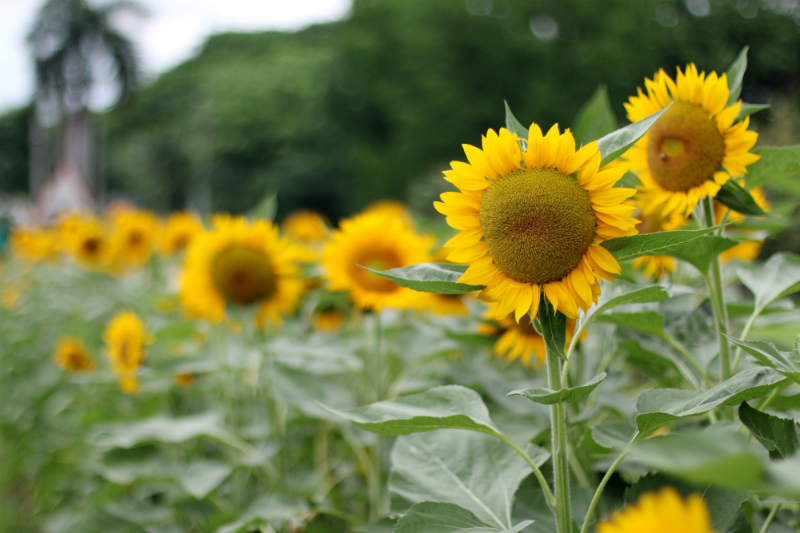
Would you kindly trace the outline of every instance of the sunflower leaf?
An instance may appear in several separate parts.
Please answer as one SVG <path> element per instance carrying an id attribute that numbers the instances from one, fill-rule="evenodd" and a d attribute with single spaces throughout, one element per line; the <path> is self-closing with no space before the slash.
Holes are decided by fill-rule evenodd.
<path id="1" fill-rule="evenodd" d="M 665 288 L 658 285 L 638 289 L 612 297 L 601 304 L 590 309 L 586 316 L 585 321 L 588 322 L 592 317 L 615 307 L 629 304 L 644 303 L 650 303 L 662 301 L 671 297 L 670 292 Z M 615 290 L 612 287 L 610 291 Z"/>
<path id="2" fill-rule="evenodd" d="M 778 299 L 796 292 L 800 291 L 800 257 L 790 254 L 781 253 L 773 255 L 764 265 L 751 268 L 737 270 L 737 274 L 742 283 L 755 295 L 755 306 L 759 311 L 765 308 Z"/>
<path id="3" fill-rule="evenodd" d="M 747 66 L 747 54 L 750 46 L 745 46 L 726 72 L 728 82 L 729 94 L 729 98 L 726 105 L 730 105 L 736 102 L 740 97 L 743 79 Z"/>
<path id="4" fill-rule="evenodd" d="M 767 366 L 798 383 L 800 383 L 800 355 L 797 348 L 790 352 L 783 352 L 778 350 L 773 343 L 762 341 L 744 341 L 725 335 L 730 341 L 758 360 L 762 364 Z"/>
<path id="5" fill-rule="evenodd" d="M 547 388 L 537 387 L 512 391 L 507 396 L 523 396 L 537 403 L 549 405 L 557 403 L 574 403 L 582 400 L 589 396 L 601 383 L 605 378 L 607 374 L 604 372 L 594 378 L 585 384 L 575 387 L 568 387 L 555 391 Z"/>
<path id="6" fill-rule="evenodd" d="M 738 122 L 748 116 L 770 107 L 768 104 L 758 104 L 746 103 L 742 102 L 740 111 L 735 120 Z"/>
<path id="7" fill-rule="evenodd" d="M 748 166 L 745 181 L 745 188 L 749 190 L 800 173 L 800 144 L 795 146 L 773 147 L 761 147 L 753 149 L 752 153 L 761 156 L 759 160 Z"/>
<path id="8" fill-rule="evenodd" d="M 782 418 L 764 413 L 750 407 L 745 401 L 739 408 L 739 417 L 741 421 L 750 431 L 753 435 L 769 451 L 771 459 L 785 459 L 795 454 L 800 447 L 800 440 L 797 435 L 800 427 L 793 419 Z"/>
<path id="9" fill-rule="evenodd" d="M 666 231 L 628 236 L 608 240 L 601 243 L 618 261 L 626 261 L 644 256 L 667 255 L 673 250 L 680 249 L 690 242 L 710 233 L 717 231 L 723 226 L 715 226 L 715 227 L 692 230 L 682 230 Z"/>
<path id="10" fill-rule="evenodd" d="M 601 163 L 601 167 L 618 158 L 636 143 L 640 139 L 645 135 L 653 124 L 672 104 L 659 111 L 639 121 L 619 129 L 602 137 L 598 141 L 598 148 L 602 156 Z"/>
<path id="11" fill-rule="evenodd" d="M 695 240 L 688 246 L 670 250 L 666 255 L 679 259 L 692 265 L 702 273 L 707 273 L 712 261 L 716 258 L 723 252 L 739 244 L 737 240 L 715 235 L 706 235 Z"/>
<path id="12" fill-rule="evenodd" d="M 451 295 L 461 294 L 481 290 L 484 286 L 477 286 L 460 283 L 457 281 L 469 266 L 444 263 L 423 263 L 414 265 L 382 271 L 373 270 L 365 267 L 361 267 L 379 276 L 389 279 L 400 286 L 422 292 Z"/>
<path id="13" fill-rule="evenodd" d="M 665 338 L 665 334 L 663 329 L 664 317 L 660 313 L 653 311 L 642 311 L 644 312 L 622 313 L 609 313 L 596 317 L 594 321 L 608 323 L 646 333 L 661 338 Z"/>
<path id="14" fill-rule="evenodd" d="M 507 102 L 508 101 L 504 101 L 505 107 L 505 115 L 506 127 L 510 132 L 515 134 L 522 139 L 528 140 L 528 129 L 523 126 L 516 118 L 513 114 Z"/>
<path id="15" fill-rule="evenodd" d="M 747 215 L 758 216 L 768 216 L 768 213 L 760 207 L 750 193 L 734 180 L 730 179 L 721 187 L 715 198 L 718 202 L 737 212 Z"/>
<path id="16" fill-rule="evenodd" d="M 566 362 L 567 360 L 565 353 L 567 319 L 564 314 L 556 311 L 550 303 L 547 298 L 542 298 L 539 310 L 537 323 L 541 328 L 541 334 L 545 341 L 546 349 L 548 353 L 553 353 Z"/>
<path id="17" fill-rule="evenodd" d="M 577 145 L 581 146 L 598 139 L 612 132 L 617 129 L 617 121 L 610 103 L 607 89 L 605 85 L 599 85 L 595 92 L 578 113 L 575 119 L 573 130 Z"/>
<path id="18" fill-rule="evenodd" d="M 489 526 L 468 510 L 455 504 L 439 502 L 422 502 L 413 506 L 406 515 L 401 518 L 394 527 L 393 533 L 455 533 L 468 531 L 472 533 L 501 533 L 497 526 Z M 502 533 L 516 533 L 524 529 L 534 521 L 527 520 L 510 529 L 504 529 Z"/>

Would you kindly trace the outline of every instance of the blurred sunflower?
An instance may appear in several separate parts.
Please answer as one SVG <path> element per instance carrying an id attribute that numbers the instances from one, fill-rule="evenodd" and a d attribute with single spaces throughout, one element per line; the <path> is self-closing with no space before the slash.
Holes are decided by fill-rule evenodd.
<path id="1" fill-rule="evenodd" d="M 759 254 L 764 241 L 765 240 L 747 240 L 725 251 L 720 254 L 720 259 L 723 263 L 727 263 L 732 260 L 736 260 L 747 263 L 754 261 Z M 717 202 L 714 203 L 715 219 L 716 223 L 721 224 L 727 211 L 729 221 L 739 225 L 745 221 L 745 216 L 740 213 L 736 212 Z M 759 187 L 750 191 L 753 198 L 762 209 L 767 212 L 771 211 L 771 206 L 766 198 L 763 189 Z M 746 234 L 748 230 L 741 230 Z"/>
<path id="2" fill-rule="evenodd" d="M 705 502 L 699 494 L 692 494 L 685 502 L 673 488 L 665 488 L 657 493 L 645 493 L 635 505 L 629 505 L 614 515 L 611 520 L 600 523 L 597 527 L 597 533 L 713 533 L 709 512 Z"/>
<path id="3" fill-rule="evenodd" d="M 390 212 L 372 212 L 342 220 L 323 250 L 322 263 L 330 291 L 347 291 L 351 300 L 361 309 L 379 311 L 385 307 L 405 309 L 417 306 L 420 300 L 417 292 L 399 286 L 390 280 L 370 272 L 361 267 L 381 271 L 430 261 L 428 252 L 435 242 L 432 238 L 420 235 L 403 219 Z"/>
<path id="4" fill-rule="evenodd" d="M 9 242 L 10 248 L 12 255 L 19 257 L 32 263 L 36 263 L 44 261 L 54 261 L 58 259 L 59 248 L 55 232 L 51 228 L 37 227 L 23 227 L 17 226 L 12 229 Z"/>
<path id="5" fill-rule="evenodd" d="M 327 333 L 334 333 L 340 331 L 346 320 L 346 313 L 338 307 L 332 306 L 327 308 L 315 309 L 311 316 L 312 326 L 315 330 Z"/>
<path id="6" fill-rule="evenodd" d="M 362 212 L 362 214 L 382 214 L 386 216 L 400 220 L 412 227 L 415 226 L 413 218 L 410 211 L 403 203 L 393 200 L 379 200 L 368 205 Z"/>
<path id="7" fill-rule="evenodd" d="M 750 152 L 757 139 L 757 132 L 748 131 L 749 117 L 737 123 L 733 123 L 741 110 L 741 101 L 726 107 L 729 96 L 728 84 L 726 75 L 698 73 L 695 64 L 689 64 L 684 74 L 678 67 L 675 82 L 662 69 L 654 75 L 653 80 L 645 79 L 646 95 L 639 87 L 638 96 L 630 97 L 629 102 L 624 104 L 629 120 L 635 123 L 674 103 L 652 126 L 647 134 L 622 156 L 638 175 L 643 185 L 639 197 L 645 215 L 661 208 L 665 217 L 676 211 L 687 217 L 692 212 L 699 201 L 709 196 L 714 197 L 729 178 L 743 176 L 747 171 L 746 167 L 761 157 Z"/>
<path id="8" fill-rule="evenodd" d="M 204 318 L 216 323 L 222 322 L 226 315 L 226 305 L 257 306 L 256 322 L 259 327 L 267 320 L 277 323 L 282 323 L 282 314 L 293 313 L 304 290 L 304 282 L 298 278 L 299 271 L 296 265 L 299 253 L 297 247 L 279 236 L 278 230 L 271 222 L 264 220 L 249 222 L 243 217 L 221 215 L 214 217 L 212 229 L 197 236 L 188 249 L 183 275 L 180 284 L 179 295 L 185 307 L 192 316 Z"/>
<path id="9" fill-rule="evenodd" d="M 165 224 L 161 245 L 161 254 L 168 256 L 184 251 L 195 237 L 204 231 L 204 227 L 202 221 L 196 214 L 185 212 L 177 212 L 170 215 Z"/>
<path id="10" fill-rule="evenodd" d="M 195 374 L 191 373 L 179 373 L 174 376 L 173 379 L 176 385 L 186 389 L 191 388 L 195 384 L 196 378 Z"/>
<path id="11" fill-rule="evenodd" d="M 58 367 L 70 372 L 79 372 L 88 373 L 94 370 L 95 364 L 88 349 L 80 340 L 73 337 L 66 336 L 59 339 L 55 347 L 54 354 L 54 359 Z"/>
<path id="12" fill-rule="evenodd" d="M 308 210 L 294 211 L 284 219 L 281 225 L 281 229 L 285 237 L 307 244 L 313 244 L 322 242 L 328 237 L 330 230 L 322 216 L 315 212 Z"/>
<path id="13" fill-rule="evenodd" d="M 156 247 L 158 235 L 158 220 L 154 214 L 146 211 L 130 209 L 122 209 L 112 215 L 112 221 L 111 242 L 114 260 L 124 265 L 142 265 L 150 258 Z"/>
<path id="14" fill-rule="evenodd" d="M 657 210 L 647 215 L 640 213 L 636 217 L 642 222 L 638 229 L 641 234 L 653 233 L 663 231 L 669 231 L 678 229 L 686 224 L 689 221 L 677 212 L 673 212 L 668 218 L 664 218 L 660 210 Z M 670 273 L 675 271 L 676 265 L 672 257 L 664 255 L 657 256 L 647 256 L 634 259 L 631 264 L 635 269 L 644 269 L 645 276 L 657 280 Z"/>
<path id="15" fill-rule="evenodd" d="M 103 339 L 106 346 L 106 354 L 110 361 L 114 371 L 121 380 L 133 377 L 145 358 L 146 352 L 145 345 L 153 340 L 147 333 L 145 325 L 134 311 L 120 311 L 114 315 L 105 328 L 103 335 Z"/>
<path id="16" fill-rule="evenodd" d="M 127 394 L 137 394 L 140 390 L 140 382 L 136 377 L 130 376 L 121 377 L 119 381 L 119 387 L 121 391 Z"/>
<path id="17" fill-rule="evenodd" d="M 68 255 L 83 267 L 95 269 L 105 266 L 110 258 L 111 247 L 105 230 L 95 218 L 72 218 L 69 223 L 62 226 L 64 247 Z"/>
<path id="18" fill-rule="evenodd" d="M 529 315 L 523 316 L 518 323 L 509 315 L 496 321 L 498 303 L 490 304 L 484 315 L 485 321 L 478 324 L 478 332 L 487 335 L 494 335 L 499 337 L 496 342 L 493 351 L 494 355 L 501 357 L 511 362 L 519 359 L 527 366 L 534 366 L 531 360 L 535 356 L 536 363 L 543 364 L 546 359 L 546 353 L 544 339 L 534 328 Z M 565 349 L 571 343 L 577 323 L 573 320 L 567 320 L 567 333 Z M 586 335 L 585 330 L 581 335 L 581 341 Z"/>
<path id="19" fill-rule="evenodd" d="M 463 283 L 487 286 L 479 295 L 486 302 L 498 302 L 497 317 L 501 319 L 513 311 L 518 322 L 527 312 L 538 313 L 541 289 L 555 308 L 571 318 L 578 318 L 578 307 L 586 311 L 600 294 L 599 279 L 611 280 L 622 270 L 615 258 L 598 243 L 606 239 L 635 234 L 637 221 L 630 216 L 635 207 L 623 204 L 636 190 L 612 187 L 627 170 L 622 166 L 600 169 L 601 156 L 595 141 L 576 151 L 573 135 L 568 130 L 562 135 L 554 125 L 544 137 L 538 125 L 532 123 L 526 151 L 522 151 L 517 137 L 503 127 L 498 135 L 491 129 L 483 139 L 483 150 L 464 144 L 469 163 L 451 162 L 452 170 L 445 171 L 445 178 L 462 191 L 441 194 L 442 202 L 434 202 L 436 209 L 447 217 L 448 225 L 461 231 L 443 246 L 451 250 L 448 260 L 471 265 L 458 281 Z"/>

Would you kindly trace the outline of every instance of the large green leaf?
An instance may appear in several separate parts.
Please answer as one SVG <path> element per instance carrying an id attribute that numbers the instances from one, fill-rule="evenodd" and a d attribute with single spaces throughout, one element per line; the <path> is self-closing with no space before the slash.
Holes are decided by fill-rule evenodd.
<path id="1" fill-rule="evenodd" d="M 479 519 L 472 513 L 466 509 L 454 504 L 438 502 L 423 502 L 413 506 L 405 516 L 395 525 L 393 533 L 456 533 L 460 532 L 479 533 L 519 533 L 534 521 L 529 520 L 516 525 L 512 528 L 500 530 L 495 526 L 490 526 Z"/>
<path id="2" fill-rule="evenodd" d="M 597 317 L 595 320 L 599 322 L 610 323 L 659 337 L 664 339 L 665 335 L 663 328 L 664 320 L 663 315 L 655 311 L 642 311 L 644 312 L 624 313 L 608 313 Z"/>
<path id="3" fill-rule="evenodd" d="M 555 311 L 553 307 L 547 298 L 542 298 L 540 305 L 537 324 L 541 329 L 541 333 L 545 343 L 547 352 L 555 354 L 561 359 L 567 361 L 564 349 L 566 341 L 567 318 L 563 313 Z"/>
<path id="4" fill-rule="evenodd" d="M 796 382 L 800 384 L 800 354 L 797 347 L 790 352 L 783 352 L 778 350 L 773 343 L 762 341 L 743 341 L 727 336 L 730 341 L 754 357 L 763 364 L 773 369 Z"/>
<path id="5" fill-rule="evenodd" d="M 670 106 L 667 107 L 635 123 L 626 126 L 604 136 L 598 140 L 598 147 L 602 156 L 601 163 L 601 167 L 618 158 L 635 144 L 640 138 L 644 136 L 653 124 Z"/>
<path id="6" fill-rule="evenodd" d="M 262 497 L 253 502 L 239 519 L 216 530 L 216 533 L 249 533 L 253 531 L 259 531 L 258 527 L 267 525 L 281 531 L 286 523 L 301 524 L 299 516 L 307 510 L 307 505 L 298 500 L 291 499 L 283 494 L 271 494 Z"/>
<path id="7" fill-rule="evenodd" d="M 719 227 L 691 230 L 678 230 L 644 234 L 616 238 L 605 241 L 600 245 L 612 253 L 618 261 L 626 261 L 645 256 L 664 255 L 681 248 L 701 237 L 716 231 Z"/>
<path id="8" fill-rule="evenodd" d="M 606 373 L 602 373 L 583 385 L 572 387 L 568 387 L 555 391 L 547 388 L 537 387 L 513 391 L 508 394 L 509 396 L 518 395 L 523 396 L 537 403 L 545 404 L 549 405 L 557 403 L 574 403 L 582 400 L 589 396 L 600 384 L 606 378 Z"/>
<path id="9" fill-rule="evenodd" d="M 758 310 L 763 309 L 779 298 L 800 291 L 800 257 L 788 254 L 781 253 L 773 255 L 764 265 L 748 268 L 742 268 L 737 270 L 738 277 L 753 293 L 755 297 L 755 305 Z"/>
<path id="10" fill-rule="evenodd" d="M 768 109 L 770 106 L 767 104 L 755 104 L 742 102 L 741 106 L 740 111 L 735 120 L 738 122 L 746 117 L 756 113 L 762 110 Z"/>
<path id="11" fill-rule="evenodd" d="M 628 423 L 602 423 L 587 430 L 583 436 L 580 443 L 580 448 L 588 452 L 606 454 L 618 452 L 622 451 L 632 440 L 635 433 L 636 429 Z"/>
<path id="12" fill-rule="evenodd" d="M 96 445 L 103 447 L 109 447 L 130 448 L 140 443 L 156 441 L 172 443 L 182 442 L 200 436 L 216 436 L 225 433 L 221 426 L 221 416 L 215 412 L 204 413 L 204 414 L 180 418 L 173 418 L 161 415 L 144 420 L 133 422 L 119 423 L 98 428 L 93 440 Z"/>
<path id="13" fill-rule="evenodd" d="M 749 190 L 800 173 L 800 145 L 780 147 L 760 147 L 751 151 L 762 158 L 747 167 L 748 172 L 745 176 L 745 188 Z"/>
<path id="14" fill-rule="evenodd" d="M 735 211 L 745 215 L 760 216 L 766 216 L 770 215 L 759 206 L 749 192 L 740 185 L 734 179 L 729 179 L 720 189 L 715 197 L 715 200 Z"/>
<path id="15" fill-rule="evenodd" d="M 624 305 L 633 304 L 651 303 L 666 300 L 671 296 L 669 291 L 665 288 L 658 285 L 633 290 L 604 300 L 602 295 L 598 306 L 591 308 L 587 314 L 586 321 L 590 320 L 591 317 L 598 315 L 610 309 Z M 607 293 L 612 294 L 616 291 L 616 284 L 606 290 L 603 295 Z"/>
<path id="16" fill-rule="evenodd" d="M 800 426 L 792 419 L 782 418 L 764 413 L 752 408 L 746 403 L 742 403 L 739 410 L 739 417 L 742 423 L 760 443 L 766 447 L 772 459 L 785 459 L 795 454 L 800 446 L 800 438 L 798 438 L 798 430 Z"/>
<path id="17" fill-rule="evenodd" d="M 387 435 L 403 435 L 446 428 L 471 430 L 495 436 L 502 435 L 490 418 L 488 411 L 481 398 L 475 391 L 458 385 L 450 385 L 433 388 L 425 392 L 365 406 L 354 410 L 344 411 L 328 408 L 332 412 L 336 413 L 362 428 L 375 433 Z"/>
<path id="18" fill-rule="evenodd" d="M 617 129 L 617 121 L 611 105 L 606 86 L 600 85 L 583 107 L 579 111 L 574 122 L 573 131 L 577 145 L 580 146 L 601 138 Z"/>
<path id="19" fill-rule="evenodd" d="M 460 265 L 445 263 L 425 263 L 382 271 L 377 271 L 364 267 L 368 271 L 394 281 L 397 285 L 418 291 L 452 295 L 457 294 L 462 294 L 482 289 L 484 287 L 464 284 L 457 281 L 467 269 L 467 265 Z"/>
<path id="20" fill-rule="evenodd" d="M 673 257 L 691 264 L 703 274 L 707 273 L 712 262 L 723 252 L 739 244 L 737 240 L 715 235 L 705 235 L 691 242 L 691 245 L 671 250 L 666 255 Z"/>
<path id="21" fill-rule="evenodd" d="M 728 82 L 729 94 L 727 105 L 730 105 L 736 102 L 740 97 L 743 79 L 747 66 L 747 53 L 749 49 L 749 46 L 745 46 L 726 72 Z"/>
<path id="22" fill-rule="evenodd" d="M 198 499 L 203 499 L 215 489 L 230 475 L 234 466 L 217 461 L 201 460 L 190 463 L 181 477 L 179 481 L 186 492 Z"/>
<path id="23" fill-rule="evenodd" d="M 674 389 L 651 389 L 641 393 L 636 404 L 636 424 L 641 434 L 648 435 L 660 427 L 672 421 L 691 416 L 701 415 L 721 405 L 734 405 L 760 397 L 772 390 L 778 383 L 785 379 L 782 375 L 769 368 L 756 368 L 742 371 L 720 384 L 708 390 L 693 391 Z"/>
<path id="24" fill-rule="evenodd" d="M 402 514 L 407 512 L 414 505 L 427 501 L 450 503 L 467 509 L 485 523 L 492 524 L 501 530 L 511 528 L 510 518 L 514 495 L 521 481 L 533 471 L 522 457 L 498 440 L 478 433 L 453 430 L 442 430 L 399 437 L 396 441 L 391 457 L 393 467 L 388 486 L 392 495 L 391 511 Z M 550 455 L 543 450 L 534 446 L 530 454 L 537 465 L 543 464 Z"/>

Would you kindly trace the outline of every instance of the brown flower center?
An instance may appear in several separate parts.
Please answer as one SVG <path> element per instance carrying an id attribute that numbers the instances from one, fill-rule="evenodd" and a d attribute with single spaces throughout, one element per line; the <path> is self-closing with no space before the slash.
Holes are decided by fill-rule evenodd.
<path id="1" fill-rule="evenodd" d="M 389 249 L 378 246 L 372 246 L 359 252 L 355 257 L 349 269 L 350 274 L 357 284 L 366 289 L 371 291 L 389 293 L 399 290 L 399 286 L 392 281 L 362 268 L 362 266 L 377 271 L 383 271 L 403 266 L 400 260 L 394 250 Z"/>
<path id="2" fill-rule="evenodd" d="M 532 169 L 514 172 L 495 180 L 486 191 L 480 206 L 480 220 L 486 244 L 494 262 L 502 272 L 518 282 L 542 284 L 562 279 L 576 267 L 594 238 L 596 219 L 588 193 L 573 178 L 551 169 Z"/>
<path id="3" fill-rule="evenodd" d="M 211 270 L 211 276 L 214 286 L 222 295 L 226 301 L 241 305 L 251 304 L 269 298 L 276 289 L 275 273 L 266 254 L 260 250 L 244 245 L 233 245 L 219 253 L 212 263 Z"/>

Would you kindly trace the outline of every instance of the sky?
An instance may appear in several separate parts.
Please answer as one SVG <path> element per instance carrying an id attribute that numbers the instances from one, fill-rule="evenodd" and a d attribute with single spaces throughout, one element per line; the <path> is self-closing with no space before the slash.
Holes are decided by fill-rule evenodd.
<path id="1" fill-rule="evenodd" d="M 347 15 L 351 0 L 137 0 L 149 14 L 144 18 L 128 16 L 119 21 L 122 28 L 137 45 L 146 79 L 151 79 L 194 55 L 207 36 L 218 32 L 233 31 L 296 30 L 314 23 L 340 19 Z M 34 82 L 31 56 L 25 40 L 43 0 L 0 0 L 0 113 L 25 104 L 32 98 Z M 89 0 L 92 5 L 103 5 L 103 0 Z"/>

